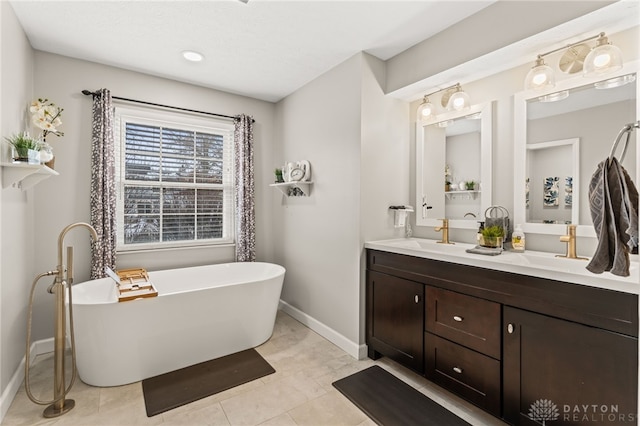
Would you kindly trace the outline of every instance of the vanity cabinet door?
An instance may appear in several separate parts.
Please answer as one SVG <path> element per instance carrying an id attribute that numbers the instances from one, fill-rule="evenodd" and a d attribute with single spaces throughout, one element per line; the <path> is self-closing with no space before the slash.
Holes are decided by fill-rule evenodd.
<path id="1" fill-rule="evenodd" d="M 424 285 L 419 283 L 380 273 L 368 271 L 367 280 L 367 341 L 370 357 L 375 359 L 380 353 L 420 373 L 424 373 L 423 348 L 424 318 Z"/>
<path id="2" fill-rule="evenodd" d="M 638 342 L 636 338 L 580 324 L 505 306 L 503 310 L 503 398 L 504 420 L 516 425 L 538 425 L 548 421 L 552 425 L 637 424 L 637 414 Z"/>

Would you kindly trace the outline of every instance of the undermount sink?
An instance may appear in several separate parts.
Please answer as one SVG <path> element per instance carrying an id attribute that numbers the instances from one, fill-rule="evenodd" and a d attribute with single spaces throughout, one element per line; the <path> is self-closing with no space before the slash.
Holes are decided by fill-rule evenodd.
<path id="1" fill-rule="evenodd" d="M 561 257 L 557 257 L 553 254 L 539 253 L 518 253 L 508 252 L 504 254 L 502 261 L 523 266 L 532 266 L 552 269 L 566 272 L 582 274 L 583 273 L 590 273 L 585 269 L 590 259 L 572 259 Z"/>
<path id="2" fill-rule="evenodd" d="M 437 240 L 423 239 L 400 239 L 396 240 L 387 241 L 388 244 L 398 247 L 413 249 L 421 249 L 429 251 L 463 251 L 472 246 L 470 244 L 458 243 L 447 244 L 441 243 Z"/>

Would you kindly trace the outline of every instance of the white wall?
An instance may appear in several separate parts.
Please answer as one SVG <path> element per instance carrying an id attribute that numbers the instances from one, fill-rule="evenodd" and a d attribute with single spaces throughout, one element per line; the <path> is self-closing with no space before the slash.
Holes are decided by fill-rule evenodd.
<path id="1" fill-rule="evenodd" d="M 393 229 L 388 205 L 408 203 L 408 136 L 407 103 L 385 98 L 380 83 L 384 77 L 383 63 L 365 54 L 358 54 L 303 87 L 277 104 L 277 165 L 287 161 L 310 160 L 314 184 L 309 198 L 285 197 L 274 191 L 275 244 L 276 260 L 287 268 L 282 299 L 302 321 L 320 326 L 323 332 L 356 357 L 364 341 L 363 302 L 363 281 L 361 263 L 364 240 L 402 236 L 404 231 Z"/>
<path id="2" fill-rule="evenodd" d="M 365 259 L 363 245 L 365 241 L 404 237 L 406 229 L 393 227 L 394 215 L 387 207 L 393 205 L 410 205 L 410 166 L 413 162 L 410 156 L 409 111 L 409 103 L 384 96 L 383 83 L 386 77 L 384 63 L 369 55 L 364 54 L 362 76 L 361 126 L 360 223 L 361 274 L 360 293 L 360 343 L 365 343 L 365 337 Z"/>
<path id="3" fill-rule="evenodd" d="M 498 1 L 475 14 L 395 56 L 387 62 L 387 78 L 386 93 L 409 86 L 423 79 L 456 67 L 468 61 L 482 56 L 581 16 L 615 2 L 616 1 L 564 1 L 542 2 L 538 0 L 521 0 L 517 1 Z M 461 75 L 460 78 L 468 78 L 468 75 Z"/>
<path id="4" fill-rule="evenodd" d="M 333 330 L 351 342 L 358 342 L 357 312 L 358 307 L 357 284 L 359 280 L 359 256 L 360 140 L 361 56 L 357 55 L 324 74 L 276 104 L 276 150 L 273 167 L 288 161 L 308 160 L 311 165 L 313 185 L 310 197 L 285 197 L 277 191 L 272 191 L 274 211 L 276 261 L 287 269 L 281 298 L 289 305 Z"/>
<path id="5" fill-rule="evenodd" d="M 24 355 L 26 320 L 26 309 L 30 286 L 35 270 L 34 259 L 33 198 L 32 190 L 25 191 L 15 188 L 0 189 L 0 368 L 0 420 L 8 408 L 16 388 L 10 385 Z M 19 24 L 9 3 L 0 1 L 0 68 L 2 72 L 0 76 L 0 137 L 6 137 L 24 130 L 26 107 L 31 100 L 33 92 L 33 53 L 26 37 Z M 3 161 L 7 159 L 7 143 L 0 144 Z"/>

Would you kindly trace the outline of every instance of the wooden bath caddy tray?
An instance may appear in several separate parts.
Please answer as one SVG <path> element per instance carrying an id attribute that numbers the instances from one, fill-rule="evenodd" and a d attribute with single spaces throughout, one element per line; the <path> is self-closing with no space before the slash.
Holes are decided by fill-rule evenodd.
<path id="1" fill-rule="evenodd" d="M 118 288 L 119 294 L 118 298 L 119 302 L 134 300 L 140 298 L 156 297 L 159 294 L 150 281 L 147 271 L 142 268 L 135 268 L 116 271 L 120 281 Z"/>

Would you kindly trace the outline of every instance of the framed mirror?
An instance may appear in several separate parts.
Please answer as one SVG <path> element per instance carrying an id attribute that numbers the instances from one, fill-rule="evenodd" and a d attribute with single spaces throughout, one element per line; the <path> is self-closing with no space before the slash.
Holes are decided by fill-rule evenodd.
<path id="1" fill-rule="evenodd" d="M 416 218 L 416 226 L 439 226 L 443 217 L 449 219 L 449 228 L 477 229 L 477 220 L 484 216 L 484 211 L 491 205 L 492 143 L 493 101 L 484 104 L 474 105 L 467 111 L 444 113 L 429 121 L 417 122 L 416 127 L 416 201 L 417 205 Z"/>
<path id="2" fill-rule="evenodd" d="M 638 61 L 627 64 L 615 73 L 597 78 L 585 78 L 581 76 L 561 81 L 551 90 L 541 93 L 526 91 L 514 95 L 514 223 L 522 224 L 523 232 L 542 234 L 564 235 L 568 223 L 577 224 L 577 236 L 595 237 L 589 202 L 589 182 L 599 163 L 607 158 L 618 133 L 625 125 L 638 120 L 638 83 L 636 79 Z M 636 137 L 638 132 L 633 132 L 622 164 L 638 185 Z M 621 149 L 615 156 L 620 159 Z"/>

